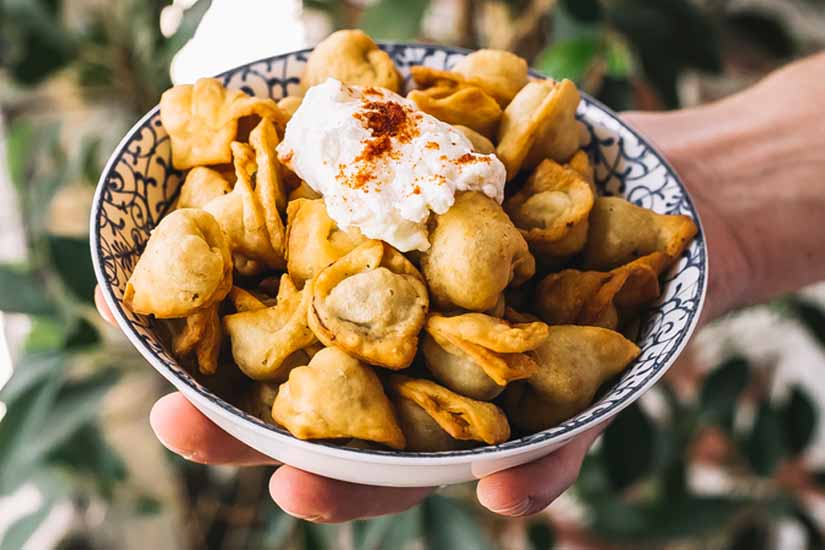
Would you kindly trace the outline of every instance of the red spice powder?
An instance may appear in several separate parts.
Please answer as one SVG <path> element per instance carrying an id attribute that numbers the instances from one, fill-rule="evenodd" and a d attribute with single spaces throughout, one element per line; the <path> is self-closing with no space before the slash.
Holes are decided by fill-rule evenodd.
<path id="1" fill-rule="evenodd" d="M 362 103 L 362 111 L 356 113 L 352 116 L 359 120 L 365 128 L 370 131 L 371 137 L 362 142 L 364 146 L 361 152 L 353 161 L 362 164 L 357 172 L 346 178 L 343 168 L 339 168 L 338 180 L 354 189 L 363 189 L 373 178 L 372 172 L 375 170 L 377 161 L 383 157 L 388 156 L 393 159 L 397 154 L 393 149 L 393 140 L 397 140 L 401 144 L 410 142 L 418 133 L 418 129 L 412 118 L 409 108 L 392 101 L 383 102 L 379 101 L 372 101 L 364 99 Z M 379 91 L 373 88 L 365 88 L 364 95 L 384 95 Z"/>

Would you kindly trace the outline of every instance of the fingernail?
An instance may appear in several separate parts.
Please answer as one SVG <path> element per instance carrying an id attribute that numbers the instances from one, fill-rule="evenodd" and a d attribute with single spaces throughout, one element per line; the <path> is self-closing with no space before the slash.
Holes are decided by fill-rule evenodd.
<path id="1" fill-rule="evenodd" d="M 528 515 L 534 512 L 533 508 L 534 504 L 532 497 L 526 497 L 526 498 L 513 504 L 499 508 L 489 508 L 496 514 L 514 517 Z"/>

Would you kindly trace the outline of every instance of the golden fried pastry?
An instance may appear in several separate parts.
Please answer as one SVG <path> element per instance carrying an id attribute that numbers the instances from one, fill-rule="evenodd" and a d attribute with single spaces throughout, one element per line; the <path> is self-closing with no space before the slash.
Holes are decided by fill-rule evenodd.
<path id="1" fill-rule="evenodd" d="M 396 449 L 404 449 L 406 440 L 399 426 L 391 404 L 384 392 L 380 380 L 370 368 L 337 348 L 327 348 L 318 352 L 306 366 L 297 367 L 290 373 L 288 381 L 281 385 L 272 408 L 272 417 L 295 436 L 301 439 L 355 438 L 380 443 Z"/>
<path id="2" fill-rule="evenodd" d="M 178 209 L 165 216 L 154 230 L 126 286 L 123 301 L 130 310 L 137 314 L 153 315 L 158 318 L 182 318 L 222 301 L 232 287 L 232 273 L 233 265 L 228 242 L 218 223 L 212 215 L 199 209 Z"/>
<path id="3" fill-rule="evenodd" d="M 282 246 L 284 228 L 279 214 L 285 212 L 287 200 L 287 193 L 280 175 L 280 165 L 277 159 L 275 148 L 280 142 L 275 125 L 269 119 L 262 119 L 249 135 L 249 142 L 255 153 L 255 191 L 263 207 L 269 232 L 278 239 L 272 247 Z"/>
<path id="4" fill-rule="evenodd" d="M 312 300 L 309 312 L 309 325 L 320 341 L 328 346 L 336 346 L 365 362 L 395 370 L 408 367 L 415 356 L 419 333 L 424 324 L 429 305 L 427 290 L 421 274 L 403 255 L 382 241 L 368 240 L 318 273 L 311 283 Z"/>
<path id="5" fill-rule="evenodd" d="M 321 199 L 322 195 L 313 189 L 304 181 L 300 180 L 298 185 L 293 189 L 289 193 L 288 199 L 290 202 L 301 198 L 313 200 L 314 199 Z"/>
<path id="6" fill-rule="evenodd" d="M 543 80 L 529 83 L 523 87 L 503 112 L 498 131 L 497 155 L 504 164 L 507 170 L 508 179 L 512 178 L 521 170 L 531 170 L 543 160 L 549 158 L 558 162 L 567 162 L 582 144 L 582 132 L 575 118 L 575 113 L 580 100 L 578 91 L 573 83 L 568 80 L 557 83 L 550 80 Z"/>
<path id="7" fill-rule="evenodd" d="M 328 215 L 323 200 L 297 199 L 289 202 L 287 210 L 288 217 L 286 254 L 288 272 L 297 282 L 310 279 L 327 266 L 351 251 L 366 240 L 356 228 L 346 231 L 340 230 Z"/>
<path id="8" fill-rule="evenodd" d="M 494 137 L 502 113 L 501 108 L 495 100 L 484 92 L 481 88 L 474 86 L 465 86 L 459 87 L 444 84 L 424 89 L 410 91 L 407 97 L 415 103 L 419 109 L 447 123 L 466 126 L 489 138 Z"/>
<path id="9" fill-rule="evenodd" d="M 239 118 L 252 116 L 269 119 L 283 128 L 287 118 L 272 99 L 251 97 L 238 90 L 228 90 L 216 79 L 202 78 L 193 85 L 178 85 L 163 93 L 160 103 L 160 115 L 163 126 L 170 138 L 174 168 L 183 170 L 201 165 L 228 163 L 232 160 L 231 142 L 237 138 Z"/>
<path id="10" fill-rule="evenodd" d="M 697 227 L 687 215 L 664 215 L 635 205 L 621 198 L 615 197 L 600 197 L 595 202 L 590 218 L 590 225 L 587 242 L 583 252 L 583 264 L 585 268 L 603 270 L 612 269 L 657 251 L 666 254 L 670 259 L 669 265 L 674 262 L 697 233 Z"/>
<path id="11" fill-rule="evenodd" d="M 524 59 L 508 51 L 489 49 L 482 49 L 473 52 L 458 61 L 451 70 L 462 76 L 466 82 L 478 86 L 495 99 L 502 108 L 506 107 L 516 95 L 528 82 L 528 65 Z"/>
<path id="12" fill-rule="evenodd" d="M 539 285 L 536 292 L 537 308 L 543 319 L 550 324 L 569 324 L 597 326 L 617 330 L 620 321 L 617 307 L 624 309 L 635 309 L 656 299 L 660 294 L 658 277 L 669 261 L 668 256 L 660 252 L 654 252 L 609 272 L 585 271 L 570 269 L 548 275 Z"/>
<path id="13" fill-rule="evenodd" d="M 284 274 L 281 278 L 276 305 L 262 309 L 249 310 L 225 316 L 223 320 L 224 329 L 231 339 L 232 354 L 240 369 L 249 377 L 255 380 L 275 381 L 283 374 L 285 360 L 295 352 L 315 343 L 317 339 L 307 325 L 307 313 L 311 297 L 308 288 L 298 291 L 289 276 Z"/>
<path id="14" fill-rule="evenodd" d="M 257 274 L 264 266 L 273 269 L 282 269 L 285 264 L 283 256 L 283 228 L 273 202 L 268 202 L 267 208 L 263 207 L 262 196 L 272 199 L 273 192 L 263 190 L 272 182 L 261 176 L 259 189 L 253 190 L 252 177 L 255 173 L 256 166 L 254 150 L 248 145 L 233 141 L 232 148 L 235 158 L 237 180 L 231 193 L 215 198 L 202 208 L 215 217 L 228 237 L 233 255 L 239 262 L 236 268 L 241 274 Z M 243 258 L 250 263 L 240 263 Z M 270 233 L 270 227 L 275 231 Z"/>
<path id="15" fill-rule="evenodd" d="M 212 169 L 200 166 L 191 169 L 187 174 L 176 204 L 177 208 L 201 208 L 213 199 L 231 193 L 232 187 L 228 181 L 218 172 Z"/>
<path id="16" fill-rule="evenodd" d="M 421 347 L 427 367 L 437 380 L 458 393 L 480 400 L 491 400 L 499 394 L 509 382 L 531 376 L 538 367 L 532 358 L 524 353 L 539 346 L 547 334 L 547 325 L 541 322 L 513 325 L 501 319 L 478 313 L 470 313 L 449 317 L 431 313 L 425 326 L 427 333 Z"/>
<path id="17" fill-rule="evenodd" d="M 437 421 L 420 406 L 412 400 L 396 395 L 393 402 L 400 427 L 406 438 L 406 451 L 437 452 L 454 450 L 468 447 L 468 442 L 455 439 L 441 427 Z"/>
<path id="18" fill-rule="evenodd" d="M 504 203 L 504 207 L 513 222 L 525 238 L 534 254 L 550 262 L 576 254 L 584 247 L 588 230 L 588 216 L 593 206 L 595 198 L 591 185 L 581 174 L 574 170 L 547 159 L 538 165 L 521 189 Z"/>
<path id="19" fill-rule="evenodd" d="M 472 129 L 462 125 L 454 125 L 454 128 L 463 134 L 471 143 L 475 152 L 483 154 L 495 154 L 495 147 L 489 139 Z"/>
<path id="20" fill-rule="evenodd" d="M 478 192 L 465 192 L 457 195 L 453 205 L 446 213 L 435 216 L 430 232 L 430 247 L 421 257 L 421 266 L 435 303 L 444 308 L 454 305 L 472 311 L 486 311 L 495 306 L 503 290 L 510 284 L 517 286 L 531 277 L 535 272 L 535 261 L 524 238 L 496 201 Z"/>
<path id="21" fill-rule="evenodd" d="M 286 116 L 287 116 L 287 122 L 297 110 L 300 106 L 303 98 L 296 96 L 286 96 L 278 101 L 277 105 Z"/>
<path id="22" fill-rule="evenodd" d="M 505 403 L 511 422 L 521 430 L 531 432 L 539 431 L 550 427 L 577 414 L 590 405 L 597 390 L 603 383 L 622 372 L 638 355 L 640 350 L 636 345 L 617 332 L 602 328 L 565 325 L 550 326 L 549 337 L 532 353 L 540 367 L 527 381 L 529 388 L 517 387 L 505 391 Z"/>
<path id="23" fill-rule="evenodd" d="M 594 168 L 591 163 L 588 155 L 583 149 L 575 153 L 566 166 L 575 171 L 583 177 L 589 184 L 593 192 L 594 197 L 598 195 L 595 183 L 595 177 Z"/>
<path id="24" fill-rule="evenodd" d="M 169 321 L 175 325 L 172 329 L 173 334 L 172 343 L 173 352 L 177 358 L 186 358 L 194 354 L 200 372 L 204 374 L 214 374 L 217 369 L 223 335 L 220 319 L 218 315 L 218 305 L 216 304 L 191 314 L 184 320 L 177 320 Z"/>
<path id="25" fill-rule="evenodd" d="M 492 445 L 506 441 L 510 435 L 509 424 L 503 412 L 495 405 L 461 396 L 429 380 L 411 378 L 393 373 L 388 382 L 389 388 L 394 395 L 414 402 L 436 421 L 440 427 L 455 439 L 462 440 L 480 441 Z"/>
<path id="26" fill-rule="evenodd" d="M 227 297 L 234 307 L 237 312 L 255 311 L 269 307 L 257 296 L 253 293 L 236 286 L 233 286 Z"/>
<path id="27" fill-rule="evenodd" d="M 272 408 L 280 386 L 276 384 L 258 381 L 252 384 L 249 392 L 243 402 L 242 407 L 245 411 L 270 424 L 277 425 L 272 415 Z"/>
<path id="28" fill-rule="evenodd" d="M 390 56 L 379 48 L 371 38 L 360 30 L 341 30 L 331 34 L 314 48 L 307 61 L 302 83 L 307 89 L 332 77 L 346 84 L 383 87 L 397 93 L 401 88 L 402 80 Z"/>

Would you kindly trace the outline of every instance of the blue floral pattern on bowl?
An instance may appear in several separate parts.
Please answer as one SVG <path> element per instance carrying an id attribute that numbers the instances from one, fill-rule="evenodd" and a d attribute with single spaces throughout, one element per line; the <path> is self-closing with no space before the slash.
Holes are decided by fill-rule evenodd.
<path id="1" fill-rule="evenodd" d="M 153 229 L 175 200 L 184 174 L 172 168 L 170 142 L 161 124 L 157 107 L 137 123 L 118 146 L 102 174 L 92 210 L 91 245 L 98 281 L 111 304 L 115 304 L 115 315 L 128 323 L 128 336 L 147 360 L 168 377 L 174 376 L 215 403 L 250 422 L 285 433 L 226 402 L 206 389 L 179 365 L 158 336 L 152 320 L 121 307 L 125 285 Z M 665 278 L 662 295 L 643 318 L 637 340 L 642 351 L 638 359 L 625 371 L 616 384 L 588 409 L 553 428 L 494 446 L 442 453 L 410 453 L 356 449 L 345 449 L 354 453 L 373 453 L 411 456 L 472 454 L 519 447 L 558 438 L 563 440 L 568 433 L 611 416 L 634 401 L 662 375 L 681 352 L 697 324 L 706 289 L 707 260 L 706 245 L 701 228 L 699 234 Z M 621 196 L 641 206 L 663 213 L 688 215 L 699 225 L 698 215 L 689 196 L 675 172 L 651 145 L 599 102 L 584 94 L 576 114 L 591 134 L 587 149 L 595 167 L 596 183 L 601 193 Z M 239 89 L 251 95 L 276 98 L 298 94 L 302 69 L 311 50 L 303 50 L 250 63 L 228 71 L 218 76 L 227 87 Z M 387 44 L 380 46 L 391 55 L 404 78 L 409 82 L 409 66 L 421 65 L 447 69 L 468 52 L 460 49 L 425 45 Z M 545 78 L 539 73 L 531 72 L 532 78 Z"/>

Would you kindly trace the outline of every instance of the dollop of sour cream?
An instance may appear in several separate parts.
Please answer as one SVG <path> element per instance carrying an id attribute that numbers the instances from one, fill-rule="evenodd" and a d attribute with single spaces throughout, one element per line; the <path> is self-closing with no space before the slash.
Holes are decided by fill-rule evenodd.
<path id="1" fill-rule="evenodd" d="M 431 212 L 441 214 L 450 209 L 458 191 L 479 191 L 502 203 L 507 170 L 496 156 L 475 153 L 469 140 L 451 126 L 419 110 L 410 100 L 383 88 L 346 85 L 330 77 L 324 82 L 309 89 L 286 127 L 284 138 L 277 148 L 279 160 L 323 196 L 329 216 L 344 230 L 355 226 L 367 237 L 385 241 L 403 252 L 429 249 L 426 222 Z"/>

